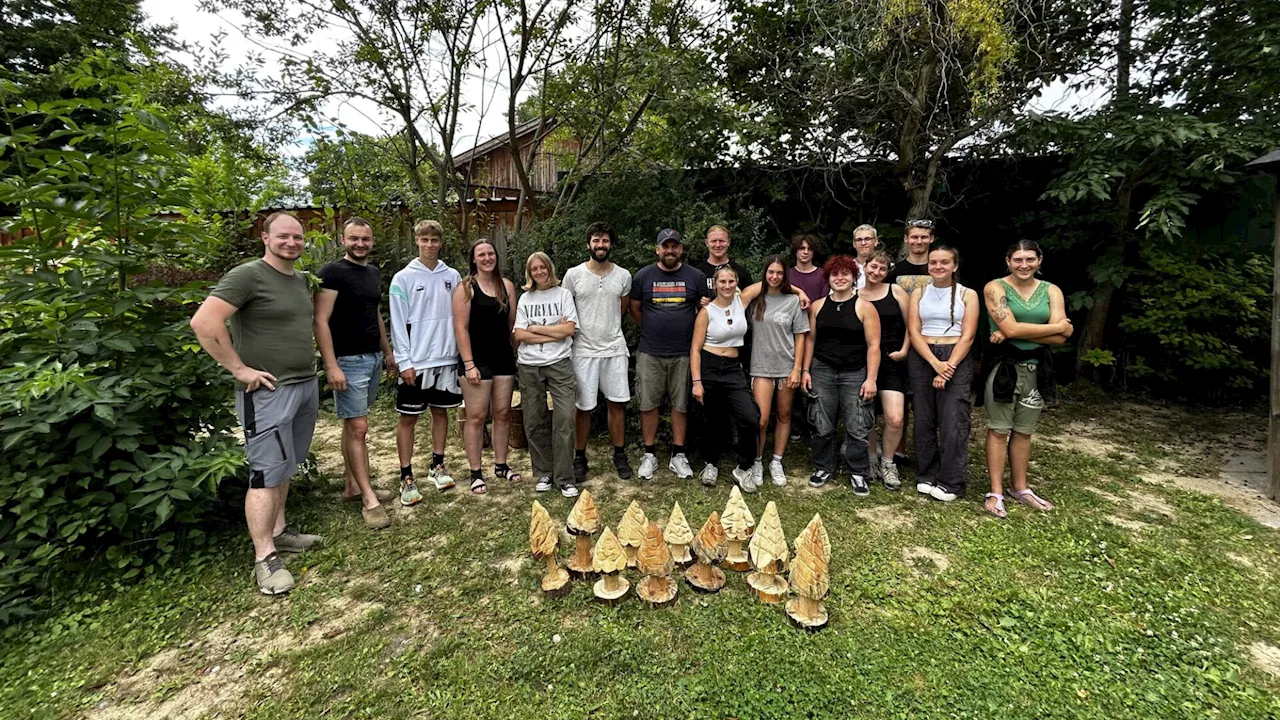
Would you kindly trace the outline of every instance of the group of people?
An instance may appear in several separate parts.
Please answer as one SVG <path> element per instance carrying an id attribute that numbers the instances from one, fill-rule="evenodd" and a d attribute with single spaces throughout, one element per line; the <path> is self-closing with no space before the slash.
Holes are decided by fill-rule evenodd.
<path id="1" fill-rule="evenodd" d="M 774 485 L 787 485 L 784 453 L 804 425 L 811 433 L 813 468 L 809 486 L 821 488 L 846 468 L 854 494 L 868 496 L 872 481 L 898 491 L 908 397 L 914 410 L 917 492 L 947 503 L 964 494 L 974 368 L 970 354 L 978 328 L 979 295 L 958 282 L 959 253 L 934 242 L 931 221 L 908 222 L 903 257 L 894 263 L 869 224 L 854 230 L 855 255 L 837 254 L 818 267 L 819 240 L 797 235 L 788 254 L 768 257 L 759 283 L 729 257 L 730 235 L 723 225 L 707 232 L 708 260 L 695 266 L 685 263 L 682 235 L 671 228 L 657 234 L 655 262 L 632 273 L 609 260 L 618 240 L 607 223 L 593 222 L 585 231 L 587 259 L 560 276 L 550 256 L 536 251 L 525 262 L 523 293 L 505 276 L 494 244 L 482 239 L 470 244 L 465 276 L 443 262 L 444 228 L 424 219 L 413 228 L 418 256 L 392 278 L 389 291 L 390 333 L 383 318 L 380 271 L 368 262 L 376 239 L 369 222 L 353 216 L 342 229 L 343 258 L 322 267 L 316 293 L 295 266 L 305 243 L 302 224 L 289 213 L 275 213 L 264 221 L 264 257 L 229 271 L 215 287 L 190 322 L 203 348 L 236 379 L 236 411 L 244 431 L 250 478 L 244 512 L 255 550 L 255 582 L 264 594 L 286 593 L 295 583 L 277 553 L 303 551 L 321 539 L 290 528 L 284 515 L 290 480 L 309 452 L 320 401 L 313 351 L 317 348 L 343 424 L 344 498 L 360 503 L 365 522 L 374 529 L 391 524 L 381 503 L 396 495 L 370 485 L 366 421 L 384 373 L 395 378 L 400 502 L 409 506 L 423 500 L 413 466 L 417 419 L 431 413 L 432 456 L 425 478 L 438 491 L 455 486 L 445 461 L 449 409 L 464 407 L 463 440 L 472 494 L 488 491 L 482 456 L 486 423 L 492 419 L 493 479 L 515 482 L 523 478 L 506 462 L 516 381 L 536 490 L 575 497 L 588 472 L 586 449 L 593 412 L 604 395 L 614 471 L 620 479 L 652 480 L 660 465 L 656 446 L 661 408 L 669 408 L 672 441 L 667 468 L 681 479 L 695 476 L 686 451 L 690 412 L 700 413 L 701 483 L 715 486 L 722 454 L 736 454 L 731 476 L 744 491 L 753 492 L 764 482 L 765 466 Z M 1053 508 L 1026 486 L 1031 433 L 1054 384 L 1046 350 L 1071 334 L 1060 289 L 1036 277 L 1043 255 L 1035 243 L 1023 241 L 1008 252 L 1009 275 L 985 286 L 992 351 L 982 400 L 988 405 L 988 512 L 1004 518 L 1003 476 L 1007 457 L 1015 499 L 1041 511 Z M 634 472 L 625 450 L 625 408 L 632 399 L 624 314 L 640 324 L 634 384 L 644 451 Z M 874 434 L 877 411 L 885 418 L 881 436 Z"/>

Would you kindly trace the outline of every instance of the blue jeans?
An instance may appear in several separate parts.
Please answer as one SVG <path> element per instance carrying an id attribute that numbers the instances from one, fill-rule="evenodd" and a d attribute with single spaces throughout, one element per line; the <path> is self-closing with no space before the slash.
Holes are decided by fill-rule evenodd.
<path id="1" fill-rule="evenodd" d="M 861 399 L 860 387 L 866 379 L 866 369 L 852 370 L 836 370 L 816 358 L 811 361 L 810 372 L 812 388 L 809 398 L 808 418 L 814 433 L 811 443 L 813 461 L 816 469 L 835 474 L 838 469 L 836 465 L 836 430 L 838 421 L 843 418 L 846 434 L 843 460 L 852 474 L 868 478 L 870 470 L 867 442 L 867 436 L 875 421 L 873 403 Z"/>
<path id="2" fill-rule="evenodd" d="M 338 367 L 346 377 L 347 390 L 335 393 L 336 413 L 341 420 L 367 416 L 371 406 L 375 403 L 379 387 L 379 379 L 383 370 L 384 358 L 382 352 L 376 353 L 337 357 Z"/>

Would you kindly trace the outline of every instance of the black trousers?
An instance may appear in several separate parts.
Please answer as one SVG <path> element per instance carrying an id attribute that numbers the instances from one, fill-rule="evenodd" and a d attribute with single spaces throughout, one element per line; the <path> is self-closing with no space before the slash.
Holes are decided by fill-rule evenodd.
<path id="1" fill-rule="evenodd" d="M 704 414 L 707 421 L 701 428 L 701 450 L 704 461 L 716 466 L 723 451 L 735 443 L 734 432 L 736 428 L 736 446 L 739 468 L 750 468 L 755 459 L 760 411 L 751 392 L 743 366 L 738 358 L 727 358 L 702 350 L 701 355 L 701 379 L 704 392 Z"/>
<path id="2" fill-rule="evenodd" d="M 918 481 L 932 483 L 960 496 L 965 494 L 972 403 L 971 390 L 974 374 L 972 359 L 967 355 L 943 389 L 935 389 L 932 384 L 936 374 L 930 364 L 914 352 L 909 355 L 910 380 L 913 391 L 913 421 Z M 933 354 L 938 360 L 946 361 L 954 351 L 955 345 L 930 345 Z"/>

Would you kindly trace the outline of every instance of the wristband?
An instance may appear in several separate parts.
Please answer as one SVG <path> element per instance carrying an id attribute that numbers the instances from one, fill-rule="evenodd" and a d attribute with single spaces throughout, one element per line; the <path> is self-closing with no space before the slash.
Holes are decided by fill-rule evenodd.
<path id="1" fill-rule="evenodd" d="M 692 379 L 693 384 L 694 383 L 698 383 L 702 382 L 701 379 Z"/>

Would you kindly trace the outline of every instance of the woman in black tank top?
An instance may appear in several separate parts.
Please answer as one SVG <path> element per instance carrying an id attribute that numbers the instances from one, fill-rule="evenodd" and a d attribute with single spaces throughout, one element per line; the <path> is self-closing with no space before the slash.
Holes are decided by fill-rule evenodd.
<path id="1" fill-rule="evenodd" d="M 881 363 L 877 380 L 877 398 L 884 420 L 883 443 L 878 446 L 875 430 L 868 434 L 872 476 L 881 479 L 888 490 L 900 490 L 900 482 L 897 467 L 893 460 L 895 452 L 902 449 L 906 414 L 905 392 L 908 382 L 906 357 L 910 349 L 906 329 L 909 294 L 895 283 L 884 283 L 891 266 L 889 254 L 877 250 L 868 259 L 864 267 L 868 280 L 858 296 L 870 301 L 877 311 L 881 325 Z"/>
<path id="2" fill-rule="evenodd" d="M 481 467 L 485 424 L 491 414 L 493 419 L 492 439 L 495 478 L 519 481 L 521 476 L 506 465 L 516 368 L 511 336 L 516 314 L 516 290 L 513 282 L 503 276 L 492 244 L 484 239 L 474 242 L 471 249 L 470 271 L 455 289 L 452 300 L 453 324 L 462 367 L 461 388 L 466 414 L 463 432 L 464 445 L 471 471 L 470 488 L 473 493 L 482 494 L 487 491 Z"/>
<path id="3" fill-rule="evenodd" d="M 871 402 L 876 393 L 876 379 L 880 362 L 880 331 L 878 315 L 870 303 L 856 297 L 853 289 L 859 270 L 852 256 L 840 255 L 828 260 L 823 269 L 832 293 L 810 305 L 811 337 L 805 348 L 803 383 L 810 399 L 809 420 L 814 431 L 812 450 L 815 470 L 810 479 L 810 487 L 820 487 L 837 474 L 835 429 L 839 419 L 843 418 L 846 430 L 845 461 L 851 472 L 850 483 L 856 495 L 869 495 L 869 468 L 866 439 L 875 419 Z"/>

